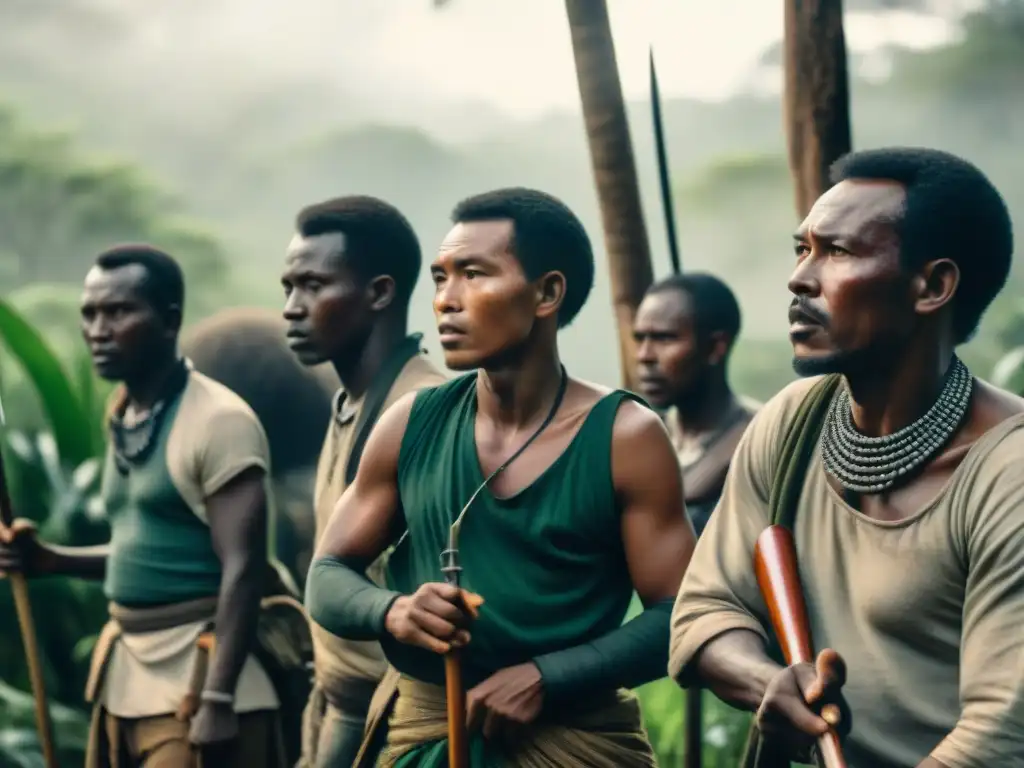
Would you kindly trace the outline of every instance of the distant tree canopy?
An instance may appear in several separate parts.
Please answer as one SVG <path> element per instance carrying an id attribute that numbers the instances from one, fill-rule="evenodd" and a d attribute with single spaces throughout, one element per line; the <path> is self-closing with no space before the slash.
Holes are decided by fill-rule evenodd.
<path id="1" fill-rule="evenodd" d="M 77 283 L 83 276 L 96 252 L 115 243 L 126 241 L 146 241 L 168 250 L 180 260 L 191 285 L 216 286 L 226 275 L 226 259 L 215 237 L 180 216 L 176 200 L 153 184 L 132 164 L 91 162 L 76 151 L 72 137 L 64 133 L 38 131 L 22 124 L 12 109 L 0 107 L 0 283 L 8 290 L 36 282 Z M 201 295 L 196 295 L 196 303 L 202 304 Z"/>

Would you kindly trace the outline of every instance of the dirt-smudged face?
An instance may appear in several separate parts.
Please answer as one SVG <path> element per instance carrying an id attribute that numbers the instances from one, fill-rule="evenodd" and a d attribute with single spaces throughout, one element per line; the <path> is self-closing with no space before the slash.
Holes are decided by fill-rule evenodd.
<path id="1" fill-rule="evenodd" d="M 283 315 L 288 324 L 287 336 L 289 345 L 303 365 L 313 366 L 328 361 L 344 361 L 347 357 L 358 356 L 372 326 L 373 318 L 368 288 L 344 263 L 345 239 L 343 233 L 329 233 L 312 237 L 295 236 L 289 245 L 281 280 L 286 299 Z"/>
<path id="2" fill-rule="evenodd" d="M 914 277 L 900 262 L 900 240 L 897 229 L 906 197 L 902 185 L 887 181 L 847 180 L 836 185 L 819 198 L 794 235 L 797 264 L 788 285 L 795 298 L 790 307 L 790 336 L 794 353 L 794 368 L 802 375 L 858 370 L 906 344 L 916 324 Z"/>
<path id="3" fill-rule="evenodd" d="M 509 219 L 457 223 L 446 236 L 430 269 L 435 288 L 433 306 L 446 364 L 452 370 L 468 370 L 502 364 L 523 349 L 536 329 L 538 319 L 555 319 L 564 293 L 564 277 L 559 273 L 550 273 L 530 282 L 512 250 L 513 224 Z"/>
<path id="4" fill-rule="evenodd" d="M 143 379 L 157 357 L 173 350 L 180 327 L 180 308 L 173 308 L 166 312 L 159 312 L 146 295 L 145 286 L 150 277 L 145 267 L 139 264 L 127 264 L 110 269 L 93 266 L 85 278 L 80 308 L 82 334 L 90 353 L 95 370 L 100 377 L 112 381 L 133 381 Z"/>

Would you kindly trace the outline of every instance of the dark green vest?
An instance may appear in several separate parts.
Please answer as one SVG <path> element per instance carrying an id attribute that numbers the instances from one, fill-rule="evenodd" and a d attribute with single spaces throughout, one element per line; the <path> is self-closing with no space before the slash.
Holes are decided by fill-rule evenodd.
<path id="1" fill-rule="evenodd" d="M 459 538 L 463 586 L 486 599 L 472 630 L 472 641 L 462 654 L 466 686 L 471 686 L 501 668 L 596 639 L 622 625 L 633 591 L 621 540 L 620 515 L 611 474 L 612 430 L 620 402 L 637 397 L 617 390 L 595 404 L 575 438 L 560 457 L 535 482 L 509 499 L 498 499 L 485 489 L 465 515 Z M 483 480 L 474 437 L 477 408 L 475 373 L 418 393 L 400 450 L 398 484 L 408 530 L 389 560 L 389 587 L 410 595 L 423 583 L 443 580 L 439 556 L 448 541 L 449 526 Z M 403 673 L 425 682 L 444 683 L 442 657 L 386 638 L 381 642 L 390 662 Z"/>
<path id="2" fill-rule="evenodd" d="M 221 563 L 214 550 L 209 528 L 186 503 L 175 486 L 168 469 L 167 442 L 177 416 L 182 394 L 168 405 L 154 449 L 142 465 L 133 464 L 126 476 L 118 473 L 111 448 L 107 453 L 102 481 L 101 493 L 111 529 L 111 553 L 107 564 L 104 591 L 109 600 L 128 606 L 165 604 L 218 595 L 221 579 Z"/>

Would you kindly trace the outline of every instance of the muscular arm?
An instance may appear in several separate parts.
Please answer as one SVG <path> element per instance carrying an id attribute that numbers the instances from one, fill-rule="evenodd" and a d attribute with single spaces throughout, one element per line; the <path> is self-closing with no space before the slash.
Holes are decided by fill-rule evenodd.
<path id="1" fill-rule="evenodd" d="M 206 509 L 214 549 L 223 566 L 215 621 L 217 644 L 205 685 L 206 690 L 233 693 L 243 666 L 254 645 L 261 599 L 264 593 L 267 557 L 267 503 L 264 485 L 265 471 L 257 466 L 242 472 L 206 500 Z"/>
<path id="2" fill-rule="evenodd" d="M 613 483 L 622 509 L 621 531 L 626 560 L 634 586 L 646 609 L 625 625 L 590 643 L 536 658 L 544 683 L 545 697 L 556 700 L 607 687 L 635 687 L 666 675 L 671 607 L 697 540 L 684 507 L 680 468 L 665 429 L 654 413 L 632 401 L 621 405 L 613 433 L 612 460 Z"/>
<path id="3" fill-rule="evenodd" d="M 376 586 L 365 575 L 365 571 L 400 534 L 404 526 L 398 490 L 398 465 L 400 449 L 416 393 L 411 393 L 398 401 L 383 414 L 368 438 L 356 477 L 339 500 L 329 520 L 317 549 L 307 578 L 305 602 L 311 618 L 331 633 L 350 639 L 374 640 L 383 633 L 385 616 L 398 594 Z"/>
<path id="4" fill-rule="evenodd" d="M 622 509 L 622 535 L 626 559 L 635 589 L 646 607 L 668 600 L 674 600 L 696 545 L 696 536 L 685 510 L 680 468 L 667 433 L 659 418 L 652 411 L 629 401 L 620 408 L 613 435 L 612 460 L 613 481 Z"/>
<path id="5" fill-rule="evenodd" d="M 699 652 L 694 663 L 699 677 L 714 694 L 727 703 L 739 709 L 755 712 L 760 705 L 769 683 L 783 668 L 768 657 L 763 638 L 756 633 L 743 629 L 736 629 L 721 634 L 706 644 Z"/>

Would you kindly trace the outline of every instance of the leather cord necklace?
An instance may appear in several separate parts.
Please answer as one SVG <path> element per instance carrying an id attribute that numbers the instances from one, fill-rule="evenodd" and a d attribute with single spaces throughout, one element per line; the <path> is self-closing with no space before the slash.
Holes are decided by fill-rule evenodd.
<path id="1" fill-rule="evenodd" d="M 467 512 L 482 491 L 489 485 L 492 480 L 508 468 L 541 434 L 552 422 L 563 401 L 569 380 L 564 365 L 561 368 L 561 377 L 558 391 L 550 409 L 544 420 L 529 438 L 510 456 L 500 465 L 487 476 L 470 497 L 450 527 L 449 534 L 448 547 L 441 554 L 442 571 L 447 574 L 457 574 L 461 569 L 458 563 L 458 538 L 462 522 Z"/>

